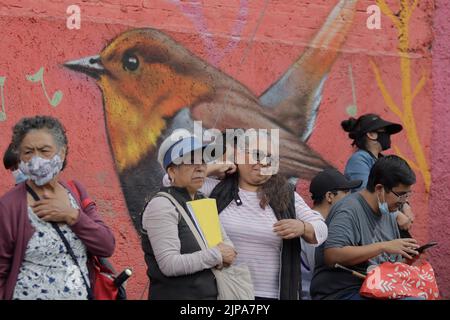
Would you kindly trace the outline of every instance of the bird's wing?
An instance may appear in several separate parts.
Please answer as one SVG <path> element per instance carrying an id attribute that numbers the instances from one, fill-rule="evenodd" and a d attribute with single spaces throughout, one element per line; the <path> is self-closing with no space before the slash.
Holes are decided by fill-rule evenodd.
<path id="1" fill-rule="evenodd" d="M 262 106 L 268 107 L 273 116 L 286 126 L 285 127 L 304 141 L 308 139 L 312 131 L 320 103 L 323 87 L 328 74 L 337 57 L 352 23 L 358 0 L 340 0 L 328 17 L 325 23 L 316 35 L 300 58 L 289 68 L 283 76 L 262 94 L 259 99 Z"/>
<path id="2" fill-rule="evenodd" d="M 313 150 L 304 142 L 297 137 L 289 133 L 280 131 L 280 161 L 279 166 L 280 172 L 288 177 L 295 177 L 303 179 L 310 180 L 316 176 L 323 169 L 334 167 L 320 156 L 317 152 Z"/>

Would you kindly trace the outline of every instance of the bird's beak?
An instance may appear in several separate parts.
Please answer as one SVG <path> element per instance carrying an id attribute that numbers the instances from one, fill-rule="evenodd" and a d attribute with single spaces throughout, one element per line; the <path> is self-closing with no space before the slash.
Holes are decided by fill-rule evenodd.
<path id="1" fill-rule="evenodd" d="M 76 60 L 65 62 L 64 66 L 75 71 L 81 72 L 86 74 L 98 80 L 101 74 L 105 73 L 105 69 L 101 62 L 101 59 L 99 55 L 94 55 L 96 56 L 91 56 L 83 58 Z"/>

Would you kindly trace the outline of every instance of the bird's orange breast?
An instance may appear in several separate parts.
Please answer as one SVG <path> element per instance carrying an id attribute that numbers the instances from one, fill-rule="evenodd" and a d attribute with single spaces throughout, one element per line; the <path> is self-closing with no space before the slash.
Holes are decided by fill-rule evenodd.
<path id="1" fill-rule="evenodd" d="M 135 166 L 151 151 L 155 148 L 157 140 L 166 126 L 165 118 L 172 117 L 184 107 L 189 107 L 202 97 L 207 95 L 211 88 L 206 84 L 192 77 L 177 74 L 166 65 L 153 65 L 146 68 L 144 73 L 137 82 L 129 81 L 117 81 L 106 76 L 102 76 L 99 83 L 103 92 L 108 133 L 118 170 L 121 172 L 127 168 Z"/>

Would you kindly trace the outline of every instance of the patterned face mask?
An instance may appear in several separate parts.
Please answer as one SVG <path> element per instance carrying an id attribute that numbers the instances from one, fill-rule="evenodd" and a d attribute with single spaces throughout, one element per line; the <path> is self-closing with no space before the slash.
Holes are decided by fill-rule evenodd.
<path id="1" fill-rule="evenodd" d="M 19 165 L 19 169 L 29 178 L 34 181 L 36 185 L 40 186 L 44 185 L 53 179 L 61 170 L 63 165 L 63 161 L 57 153 L 52 159 L 45 159 L 38 156 L 35 156 L 28 162 L 21 161 Z"/>

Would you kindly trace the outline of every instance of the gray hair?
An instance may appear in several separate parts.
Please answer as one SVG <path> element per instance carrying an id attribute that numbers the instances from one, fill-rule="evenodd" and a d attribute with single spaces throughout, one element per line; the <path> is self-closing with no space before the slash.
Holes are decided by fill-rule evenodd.
<path id="1" fill-rule="evenodd" d="M 34 116 L 36 117 L 22 118 L 13 128 L 12 143 L 14 151 L 18 152 L 20 146 L 23 140 L 28 133 L 33 130 L 47 130 L 52 136 L 59 149 L 65 147 L 67 156 L 68 150 L 68 141 L 65 129 L 58 119 L 54 118 L 50 116 Z M 63 164 L 63 169 L 66 165 L 66 158 Z"/>

